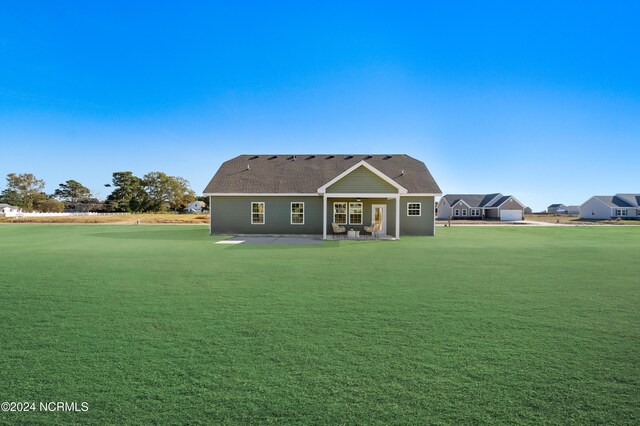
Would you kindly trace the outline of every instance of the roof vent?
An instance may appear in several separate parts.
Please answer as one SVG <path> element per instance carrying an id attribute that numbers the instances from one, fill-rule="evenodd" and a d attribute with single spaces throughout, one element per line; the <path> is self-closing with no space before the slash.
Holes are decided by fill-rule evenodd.
<path id="1" fill-rule="evenodd" d="M 295 156 L 293 155 L 291 156 L 290 156 L 286 159 L 289 160 L 295 160 Z"/>
<path id="2" fill-rule="evenodd" d="M 269 156 L 268 160 L 272 160 L 278 158 L 278 156 L 276 155 L 274 155 L 270 157 Z"/>
<path id="3" fill-rule="evenodd" d="M 308 160 L 313 159 L 317 156 L 313 155 L 311 155 L 305 158 L 305 160 Z"/>
<path id="4" fill-rule="evenodd" d="M 250 170 L 250 166 L 248 163 L 247 166 L 246 170 Z"/>
<path id="5" fill-rule="evenodd" d="M 255 155 L 250 158 L 248 159 L 250 160 L 254 160 L 259 158 L 259 156 L 257 155 Z"/>
<path id="6" fill-rule="evenodd" d="M 345 160 L 352 159 L 353 157 L 353 155 L 348 155 L 344 157 Z"/>
<path id="7" fill-rule="evenodd" d="M 392 156 L 388 155 L 386 155 L 383 159 L 383 160 L 387 160 L 392 158 Z"/>
<path id="8" fill-rule="evenodd" d="M 373 157 L 372 155 L 368 155 L 363 158 L 366 160 L 373 158 Z"/>
<path id="9" fill-rule="evenodd" d="M 330 155 L 324 158 L 327 159 L 332 159 L 336 157 L 334 155 Z"/>
<path id="10" fill-rule="evenodd" d="M 404 176 L 405 173 L 404 168 L 401 172 L 401 176 Z"/>

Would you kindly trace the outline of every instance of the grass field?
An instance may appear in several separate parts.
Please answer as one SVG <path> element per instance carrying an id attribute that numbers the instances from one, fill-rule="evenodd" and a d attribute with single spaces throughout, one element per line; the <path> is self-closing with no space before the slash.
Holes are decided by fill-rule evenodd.
<path id="1" fill-rule="evenodd" d="M 332 242 L 309 246 L 217 245 L 202 226 L 0 225 L 0 401 L 88 401 L 89 412 L 26 413 L 0 412 L 0 423 L 171 424 L 199 423 L 398 424 L 517 424 L 639 424 L 640 414 L 640 227 L 440 227 L 436 238 L 404 238 L 400 241 Z"/>

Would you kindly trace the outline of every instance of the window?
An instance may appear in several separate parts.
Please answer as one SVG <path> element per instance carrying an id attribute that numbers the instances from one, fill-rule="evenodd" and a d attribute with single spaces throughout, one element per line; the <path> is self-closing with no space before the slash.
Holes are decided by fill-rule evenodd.
<path id="1" fill-rule="evenodd" d="M 640 209 L 637 209 L 636 212 L 636 216 L 640 216 Z"/>
<path id="2" fill-rule="evenodd" d="M 363 203 L 359 202 L 354 203 L 349 203 L 349 224 L 354 225 L 362 225 L 363 221 Z"/>
<path id="3" fill-rule="evenodd" d="M 627 216 L 627 210 L 625 209 L 616 209 L 616 216 L 620 217 L 621 216 Z"/>
<path id="4" fill-rule="evenodd" d="M 471 216 L 480 216 L 480 209 L 471 209 Z"/>
<path id="5" fill-rule="evenodd" d="M 459 209 L 455 209 L 454 212 L 454 216 L 460 216 L 460 211 Z"/>
<path id="6" fill-rule="evenodd" d="M 467 216 L 468 211 L 466 210 L 468 209 L 462 209 L 462 216 Z"/>
<path id="7" fill-rule="evenodd" d="M 407 216 L 421 216 L 421 203 L 407 203 Z"/>
<path id="8" fill-rule="evenodd" d="M 251 224 L 265 224 L 265 202 L 251 202 Z"/>
<path id="9" fill-rule="evenodd" d="M 291 205 L 291 224 L 304 224 L 304 202 L 292 202 Z"/>
<path id="10" fill-rule="evenodd" d="M 334 202 L 334 207 L 333 222 L 337 224 L 347 224 L 347 202 Z"/>

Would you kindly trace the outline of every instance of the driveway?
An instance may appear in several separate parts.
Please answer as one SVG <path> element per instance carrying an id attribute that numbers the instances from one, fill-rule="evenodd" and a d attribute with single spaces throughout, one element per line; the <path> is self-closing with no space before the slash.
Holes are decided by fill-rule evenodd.
<path id="1" fill-rule="evenodd" d="M 242 237 L 238 236 L 225 240 L 219 241 L 215 244 L 277 244 L 300 245 L 322 244 L 322 238 L 319 236 L 317 237 L 311 236 L 252 236 Z"/>

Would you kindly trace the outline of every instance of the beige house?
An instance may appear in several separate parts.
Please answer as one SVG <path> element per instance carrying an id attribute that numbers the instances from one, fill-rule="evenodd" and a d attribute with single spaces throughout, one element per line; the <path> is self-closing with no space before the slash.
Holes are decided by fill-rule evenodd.
<path id="1" fill-rule="evenodd" d="M 500 193 L 494 193 L 490 194 L 446 194 L 440 200 L 437 207 L 437 218 L 442 220 L 453 219 L 467 219 L 474 220 L 491 219 L 503 221 L 515 221 L 524 219 L 524 210 L 526 206 L 511 195 L 504 195 Z"/>

